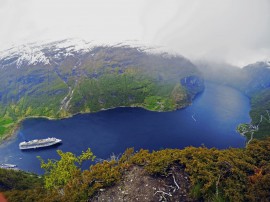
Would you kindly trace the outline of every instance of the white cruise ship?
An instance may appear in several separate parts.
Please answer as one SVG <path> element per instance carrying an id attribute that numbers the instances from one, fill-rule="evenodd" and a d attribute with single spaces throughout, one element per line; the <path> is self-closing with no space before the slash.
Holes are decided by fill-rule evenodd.
<path id="1" fill-rule="evenodd" d="M 52 137 L 53 138 L 40 139 L 36 139 L 34 140 L 21 142 L 19 145 L 19 147 L 21 150 L 32 149 L 40 148 L 45 147 L 51 146 L 62 142 L 62 141 L 63 140 L 59 139 Z"/>

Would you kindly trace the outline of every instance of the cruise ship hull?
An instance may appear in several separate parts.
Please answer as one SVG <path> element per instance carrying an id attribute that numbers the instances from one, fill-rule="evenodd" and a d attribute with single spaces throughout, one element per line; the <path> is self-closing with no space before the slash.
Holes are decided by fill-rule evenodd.
<path id="1" fill-rule="evenodd" d="M 34 149 L 47 147 L 58 144 L 62 142 L 62 140 L 54 138 L 48 138 L 46 139 L 34 140 L 27 142 L 23 142 L 19 144 L 19 148 L 22 150 Z"/>

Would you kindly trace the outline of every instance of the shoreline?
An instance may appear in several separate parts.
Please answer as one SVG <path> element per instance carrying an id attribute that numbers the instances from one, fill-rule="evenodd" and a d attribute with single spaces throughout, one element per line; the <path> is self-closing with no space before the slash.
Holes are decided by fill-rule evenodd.
<path id="1" fill-rule="evenodd" d="M 171 112 L 183 109 L 192 105 L 192 101 L 191 103 L 187 103 L 187 105 L 177 108 L 171 110 L 163 111 L 157 111 L 148 109 L 142 106 L 137 105 L 125 106 L 121 106 L 106 108 L 101 108 L 101 109 L 97 111 L 83 112 L 79 112 L 63 117 L 58 117 L 38 116 L 32 115 L 34 116 L 28 116 L 20 119 L 15 123 L 14 124 L 14 128 L 5 136 L 0 140 L 0 146 L 1 146 L 7 142 L 8 142 L 14 138 L 15 138 L 18 131 L 20 127 L 22 122 L 28 119 L 33 119 L 38 118 L 50 120 L 54 121 L 66 119 L 71 118 L 77 115 L 89 114 L 116 109 L 119 108 L 138 108 L 146 110 L 151 112 L 162 113 Z"/>
<path id="2" fill-rule="evenodd" d="M 162 113 L 171 112 L 183 109 L 187 107 L 191 106 L 198 96 L 199 96 L 205 91 L 205 87 L 204 86 L 203 90 L 198 92 L 189 99 L 188 99 L 186 104 L 182 106 L 176 107 L 174 109 L 166 110 L 152 110 L 145 107 L 144 105 L 140 104 L 133 104 L 129 106 L 125 106 L 123 105 L 112 107 L 106 108 L 102 108 L 96 111 L 84 112 L 86 111 L 81 112 L 77 112 L 72 114 L 68 114 L 67 116 L 61 117 L 56 117 L 40 116 L 36 115 L 24 117 L 25 118 L 21 118 L 16 122 L 14 123 L 14 127 L 7 135 L 2 137 L 0 140 L 0 146 L 5 142 L 10 140 L 15 136 L 19 129 L 22 122 L 28 119 L 35 118 L 41 118 L 49 120 L 59 120 L 71 118 L 77 115 L 81 115 L 86 114 L 96 113 L 100 112 L 114 109 L 119 108 L 139 108 L 152 112 Z"/>

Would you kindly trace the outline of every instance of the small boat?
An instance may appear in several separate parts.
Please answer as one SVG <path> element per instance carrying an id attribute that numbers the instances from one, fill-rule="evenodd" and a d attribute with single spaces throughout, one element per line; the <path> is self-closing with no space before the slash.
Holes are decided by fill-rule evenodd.
<path id="1" fill-rule="evenodd" d="M 17 165 L 11 164 L 0 164 L 0 168 L 5 169 L 17 169 Z"/>
<path id="2" fill-rule="evenodd" d="M 196 122 L 196 118 L 195 120 L 194 116 L 196 114 L 192 115 L 192 119 Z"/>
<path id="3" fill-rule="evenodd" d="M 53 138 L 40 139 L 36 139 L 34 140 L 21 142 L 19 145 L 19 147 L 21 150 L 32 149 L 41 148 L 50 146 L 61 143 L 62 141 L 63 140 L 59 139 L 52 137 Z"/>

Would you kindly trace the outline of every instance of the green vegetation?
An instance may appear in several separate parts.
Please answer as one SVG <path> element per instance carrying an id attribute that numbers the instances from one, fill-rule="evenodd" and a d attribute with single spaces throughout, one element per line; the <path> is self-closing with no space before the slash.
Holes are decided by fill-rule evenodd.
<path id="1" fill-rule="evenodd" d="M 238 132 L 244 135 L 247 131 L 248 133 L 250 129 L 249 126 L 251 125 L 247 124 L 240 124 L 239 126 L 238 124 L 237 130 Z"/>
<path id="2" fill-rule="evenodd" d="M 175 109 L 175 107 L 172 102 L 172 100 L 160 97 L 161 96 L 153 96 L 145 98 L 144 103 L 145 108 L 146 108 L 153 111 L 166 111 L 170 110 Z"/>
<path id="3" fill-rule="evenodd" d="M 270 138 L 259 141 L 258 139 L 250 143 L 246 149 L 233 149 L 219 150 L 214 148 L 210 149 L 203 147 L 188 147 L 182 150 L 176 149 L 168 149 L 157 151 L 151 153 L 147 150 L 141 150 L 135 154 L 134 149 L 127 149 L 119 160 L 104 161 L 91 166 L 89 170 L 81 171 L 79 166 L 82 160 L 93 159 L 93 155 L 90 150 L 77 157 L 70 153 L 58 152 L 61 157 L 60 161 L 54 161 L 50 160 L 46 163 L 42 162 L 42 166 L 47 171 L 45 175 L 45 184 L 44 188 L 30 187 L 18 190 L 18 186 L 4 193 L 11 202 L 20 199 L 19 201 L 32 201 L 23 199 L 27 198 L 36 201 L 86 201 L 97 193 L 101 189 L 112 186 L 122 180 L 123 175 L 127 172 L 134 166 L 140 166 L 146 170 L 149 175 L 157 176 L 162 175 L 167 175 L 172 166 L 178 165 L 188 174 L 191 185 L 190 194 L 194 199 L 209 201 L 269 201 L 270 197 L 270 155 Z M 5 179 L 2 184 L 9 183 Z M 76 161 L 79 164 L 75 166 Z M 14 180 L 11 176 L 10 180 Z"/>
<path id="4" fill-rule="evenodd" d="M 77 167 L 80 166 L 84 161 L 89 160 L 89 159 L 94 160 L 95 157 L 89 148 L 86 152 L 82 152 L 82 154 L 81 155 L 77 157 L 73 154 L 69 152 L 65 153 L 59 150 L 57 152 L 60 157 L 59 161 L 52 160 L 48 160 L 46 164 L 43 159 L 39 158 L 41 161 L 41 168 L 45 169 L 45 188 L 50 190 L 53 189 L 57 189 L 62 187 L 68 183 L 71 179 L 73 179 L 75 174 L 81 170 Z M 76 165 L 77 162 L 78 165 Z"/>
<path id="5" fill-rule="evenodd" d="M 268 88 L 267 88 L 252 96 L 251 101 L 251 108 L 250 115 L 252 119 L 252 124 L 254 125 L 258 125 L 259 130 L 254 132 L 254 137 L 259 139 L 262 138 L 269 136 L 270 126 L 270 89 Z"/>
<path id="6" fill-rule="evenodd" d="M 248 124 L 240 124 L 237 129 L 241 134 L 245 135 L 249 139 L 251 138 L 251 134 L 253 134 L 253 138 L 262 139 L 269 136 L 270 126 L 270 88 L 269 90 L 268 88 L 253 94 L 251 97 L 251 106 L 250 117 L 251 115 L 252 122 Z"/>
<path id="7" fill-rule="evenodd" d="M 27 173 L 22 171 L 11 170 L 3 169 L 0 168 L 0 192 L 6 191 L 11 189 L 18 190 L 35 189 L 43 186 L 43 181 L 42 177 L 39 176 L 31 173 Z"/>
<path id="8" fill-rule="evenodd" d="M 1 118 L 0 119 L 0 138 L 5 134 L 11 133 L 9 132 L 13 129 L 14 123 L 12 119 L 8 117 L 4 118 L 5 117 Z"/>
<path id="9" fill-rule="evenodd" d="M 70 116 L 77 113 L 94 112 L 104 109 L 122 106 L 136 106 L 143 107 L 150 110 L 163 111 L 172 110 L 187 106 L 192 100 L 195 95 L 203 90 L 203 83 L 198 87 L 188 89 L 181 84 L 181 79 L 192 76 L 200 80 L 200 74 L 195 66 L 187 60 L 179 56 L 174 56 L 166 57 L 160 54 L 148 54 L 135 48 L 125 47 L 95 47 L 90 52 L 83 55 L 78 54 L 73 57 L 67 57 L 60 60 L 62 61 L 52 59 L 51 64 L 47 65 L 39 64 L 32 66 L 23 65 L 19 69 L 13 63 L 7 68 L 0 68 L 0 141 L 13 133 L 20 121 L 28 117 L 39 116 L 53 118 L 62 118 Z"/>
<path id="10" fill-rule="evenodd" d="M 242 135 L 246 136 L 248 139 L 249 140 L 251 139 L 253 134 L 254 134 L 255 131 L 257 131 L 257 128 L 254 128 L 252 124 L 239 124 L 237 128 L 237 131 Z"/>

